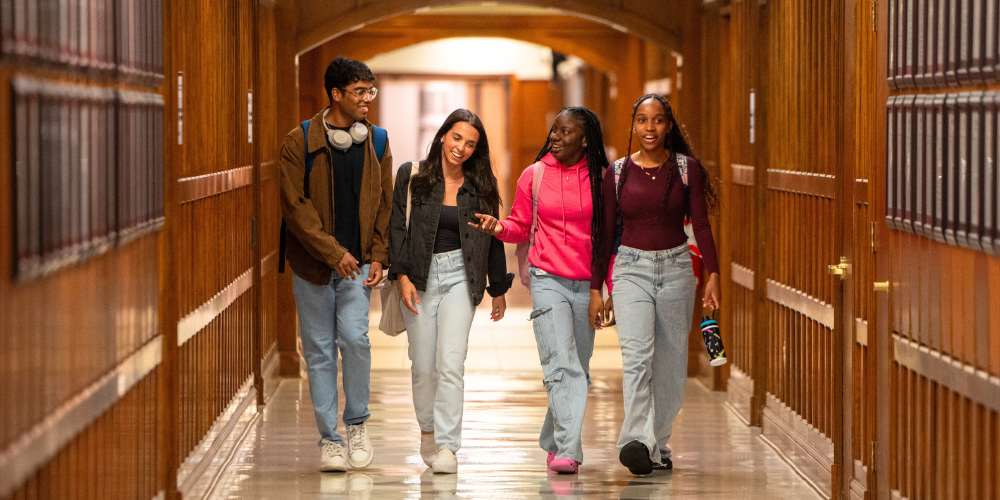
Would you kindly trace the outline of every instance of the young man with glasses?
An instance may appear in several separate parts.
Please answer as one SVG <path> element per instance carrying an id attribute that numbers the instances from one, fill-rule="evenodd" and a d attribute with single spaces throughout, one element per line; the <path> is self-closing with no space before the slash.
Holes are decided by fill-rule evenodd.
<path id="1" fill-rule="evenodd" d="M 325 76 L 325 89 L 331 105 L 287 134 L 280 155 L 282 214 L 287 227 L 284 235 L 286 260 L 293 271 L 293 285 L 304 355 L 307 363 L 310 392 L 320 435 L 321 471 L 345 471 L 347 467 L 362 468 L 371 465 L 374 455 L 366 425 L 369 414 L 371 352 L 368 334 L 368 314 L 372 287 L 379 283 L 388 264 L 388 228 L 392 198 L 392 159 L 385 133 L 366 120 L 369 107 L 376 94 L 373 75 L 366 64 L 339 56 L 329 64 Z M 347 442 L 337 433 L 338 407 L 337 361 L 338 349 L 343 361 L 342 369 L 345 404 L 343 418 L 347 431 Z"/>

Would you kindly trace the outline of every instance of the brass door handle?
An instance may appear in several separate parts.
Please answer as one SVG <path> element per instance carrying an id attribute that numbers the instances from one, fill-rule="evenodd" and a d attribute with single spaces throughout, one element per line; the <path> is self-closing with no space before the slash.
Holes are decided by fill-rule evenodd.
<path id="1" fill-rule="evenodd" d="M 873 290 L 877 292 L 889 292 L 889 283 L 890 282 L 887 281 L 883 282 L 874 282 L 873 285 Z"/>
<path id="2" fill-rule="evenodd" d="M 841 257 L 839 264 L 832 265 L 828 265 L 828 273 L 832 275 L 836 275 L 840 277 L 841 280 L 844 280 L 850 271 L 850 265 L 846 257 Z"/>

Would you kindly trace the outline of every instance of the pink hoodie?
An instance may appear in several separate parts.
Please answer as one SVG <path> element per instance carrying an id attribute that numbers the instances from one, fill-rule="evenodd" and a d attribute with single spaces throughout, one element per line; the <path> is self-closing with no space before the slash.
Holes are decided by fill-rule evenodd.
<path id="1" fill-rule="evenodd" d="M 564 166 L 548 153 L 541 161 L 546 166 L 538 196 L 538 228 L 535 234 L 535 243 L 528 255 L 528 260 L 533 266 L 561 277 L 576 280 L 590 280 L 592 259 L 591 226 L 593 212 L 588 165 L 586 157 L 573 166 Z M 525 169 L 517 183 L 517 189 L 510 216 L 500 222 L 504 230 L 497 237 L 506 243 L 517 243 L 526 239 L 532 222 L 532 195 L 533 165 Z"/>

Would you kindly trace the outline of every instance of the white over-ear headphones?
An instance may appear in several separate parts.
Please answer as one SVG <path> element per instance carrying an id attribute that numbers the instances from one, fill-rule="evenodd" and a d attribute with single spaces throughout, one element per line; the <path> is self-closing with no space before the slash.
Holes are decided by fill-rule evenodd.
<path id="1" fill-rule="evenodd" d="M 354 144 L 358 144 L 364 142 L 368 136 L 368 130 L 366 126 L 359 122 L 353 123 L 346 131 L 339 129 L 332 128 L 325 122 L 325 118 L 329 110 L 328 108 L 324 114 L 324 121 L 329 142 L 336 149 L 342 151 L 346 151 Z"/>

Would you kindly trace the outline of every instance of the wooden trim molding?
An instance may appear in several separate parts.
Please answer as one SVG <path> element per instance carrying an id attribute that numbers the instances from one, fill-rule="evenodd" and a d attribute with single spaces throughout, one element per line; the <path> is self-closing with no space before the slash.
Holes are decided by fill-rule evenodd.
<path id="1" fill-rule="evenodd" d="M 180 320 L 177 327 L 178 331 L 177 342 L 180 347 L 209 324 L 241 295 L 252 286 L 252 269 L 248 269 L 219 293 Z"/>
<path id="2" fill-rule="evenodd" d="M 864 346 L 868 346 L 868 322 L 860 319 L 861 318 L 855 318 L 855 331 L 856 343 Z"/>
<path id="3" fill-rule="evenodd" d="M 270 179 L 278 177 L 279 171 L 279 165 L 277 160 L 271 160 L 262 163 L 260 170 L 260 182 L 266 181 Z"/>
<path id="4" fill-rule="evenodd" d="M 281 378 L 279 373 L 280 365 L 280 359 L 277 342 L 274 342 L 268 349 L 261 363 L 261 371 L 263 382 L 263 398 L 265 402 L 269 401 L 277 389 Z"/>
<path id="5" fill-rule="evenodd" d="M 247 432 L 252 426 L 258 416 L 253 375 L 250 375 L 200 443 L 188 456 L 178 468 L 177 477 L 177 485 L 184 498 L 204 498 L 209 494 L 216 481 L 217 476 L 221 474 Z"/>
<path id="6" fill-rule="evenodd" d="M 867 474 L 868 468 L 862 464 L 861 460 L 853 460 L 853 468 L 854 470 L 853 477 L 850 482 L 849 490 L 850 498 L 852 500 L 864 500 L 868 492 L 867 483 L 868 485 Z"/>
<path id="7" fill-rule="evenodd" d="M 832 480 L 831 471 L 834 460 L 834 446 L 832 441 L 770 393 L 767 392 L 761 431 L 761 438 L 773 448 L 824 498 L 829 498 L 832 490 Z"/>
<path id="8" fill-rule="evenodd" d="M 163 337 L 158 335 L 141 347 L 116 367 L 62 405 L 0 453 L 0 497 L 5 497 L 14 489 L 21 485 L 31 474 L 50 460 L 71 440 L 119 400 L 133 387 L 161 363 Z"/>
<path id="9" fill-rule="evenodd" d="M 733 282 L 749 290 L 754 290 L 754 271 L 735 263 L 731 263 L 731 270 L 732 282 Z"/>
<path id="10" fill-rule="evenodd" d="M 769 279 L 767 283 L 767 295 L 769 299 L 783 306 L 796 311 L 822 324 L 830 329 L 834 329 L 834 310 L 832 306 L 811 297 L 800 291 Z"/>
<path id="11" fill-rule="evenodd" d="M 183 204 L 243 187 L 251 184 L 253 180 L 253 170 L 251 166 L 244 166 L 220 172 L 178 179 L 177 193 L 179 203 Z"/>
<path id="12" fill-rule="evenodd" d="M 726 405 L 732 410 L 735 415 L 747 425 L 751 425 L 751 400 L 753 396 L 754 386 L 754 381 L 739 368 L 735 366 L 731 366 L 729 379 L 727 381 L 727 398 Z"/>
<path id="13" fill-rule="evenodd" d="M 868 191 L 869 183 L 868 179 L 855 179 L 854 188 L 854 199 L 855 203 L 860 205 L 869 203 L 869 195 Z"/>
<path id="14" fill-rule="evenodd" d="M 894 347 L 894 358 L 897 363 L 950 389 L 994 411 L 1000 412 L 1000 377 L 992 376 L 986 372 L 948 356 L 893 333 Z"/>
<path id="15" fill-rule="evenodd" d="M 278 252 L 276 248 L 275 250 L 273 250 L 261 259 L 261 263 L 260 272 L 261 277 L 265 276 L 272 272 L 276 271 L 278 267 L 278 261 L 277 256 Z"/>
<path id="16" fill-rule="evenodd" d="M 819 196 L 834 199 L 837 187 L 835 176 L 808 172 L 799 172 L 786 170 L 768 169 L 768 189 L 783 191 L 800 194 Z"/>
<path id="17" fill-rule="evenodd" d="M 751 187 L 754 186 L 754 167 L 752 166 L 736 164 L 732 164 L 731 166 L 733 170 L 733 183 L 737 185 L 747 186 Z"/>

